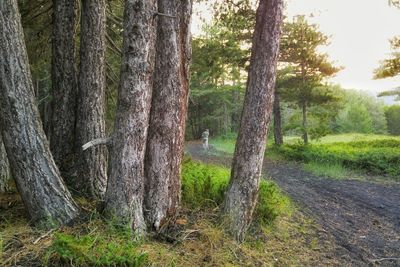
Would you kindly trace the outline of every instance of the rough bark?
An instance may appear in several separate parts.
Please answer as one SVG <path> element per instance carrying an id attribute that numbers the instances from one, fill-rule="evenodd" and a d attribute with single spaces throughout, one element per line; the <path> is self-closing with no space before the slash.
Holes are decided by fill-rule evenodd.
<path id="1" fill-rule="evenodd" d="M 273 109 L 274 119 L 274 140 L 276 145 L 280 146 L 283 144 L 282 125 L 281 109 L 280 104 L 280 96 L 275 91 L 275 96 Z"/>
<path id="2" fill-rule="evenodd" d="M 158 19 L 156 53 L 152 102 L 148 139 L 147 140 L 145 170 L 146 177 L 145 216 L 150 227 L 158 231 L 167 222 L 172 221 L 177 214 L 180 202 L 180 194 L 181 182 L 180 177 L 185 131 L 185 125 L 188 101 L 189 81 L 189 66 L 191 53 L 190 48 L 190 24 L 192 9 L 192 0 L 158 0 L 158 12 L 169 16 L 160 15 Z"/>
<path id="3" fill-rule="evenodd" d="M 266 142 L 267 132 L 273 105 L 277 58 L 279 50 L 279 41 L 280 37 L 283 5 L 282 0 L 260 0 L 256 15 L 256 24 L 253 37 L 252 52 L 246 92 L 244 106 L 242 114 L 241 123 L 233 160 L 231 178 L 224 201 L 222 210 L 224 217 L 227 221 L 229 230 L 235 237 L 238 241 L 242 241 L 251 222 L 254 209 L 257 201 L 260 178 Z"/>
<path id="4" fill-rule="evenodd" d="M 52 69 L 51 73 L 52 81 L 52 103 L 51 126 L 49 135 L 49 139 L 52 153 L 56 163 L 60 170 L 63 174 L 69 170 L 73 164 L 74 140 L 75 134 L 77 82 L 75 56 L 76 49 L 75 45 L 75 41 L 77 18 L 76 20 L 77 1 L 73 0 L 53 0 L 53 28 L 52 51 Z"/>
<path id="5" fill-rule="evenodd" d="M 8 191 L 9 191 L 9 185 L 10 173 L 8 160 L 4 145 L 2 139 L 1 132 L 0 135 L 0 193 L 4 193 Z"/>
<path id="6" fill-rule="evenodd" d="M 135 231 L 143 233 L 146 227 L 143 212 L 144 182 L 144 163 L 146 142 L 149 122 L 152 90 L 152 76 L 154 68 L 156 29 L 156 20 L 154 13 L 157 9 L 157 0 L 135 0 L 125 2 L 123 44 L 123 52 L 116 118 L 114 132 L 110 147 L 110 169 L 104 209 L 105 215 L 126 224 L 130 224 Z"/>
<path id="7" fill-rule="evenodd" d="M 23 39 L 23 33 L 16 0 L 2 0 L 0 4 L 0 123 L 1 133 L 10 164 L 11 171 L 22 199 L 32 219 L 33 223 L 48 227 L 69 222 L 77 216 L 78 209 L 65 186 L 60 176 L 51 154 L 40 120 L 39 112 L 35 104 L 33 87 L 25 45 Z"/>
<path id="8" fill-rule="evenodd" d="M 302 120 L 303 134 L 303 138 L 304 144 L 308 144 L 309 140 L 308 137 L 308 133 L 307 116 L 307 106 L 306 102 L 303 102 L 302 105 Z"/>
<path id="9" fill-rule="evenodd" d="M 79 81 L 78 104 L 77 114 L 76 141 L 79 159 L 78 183 L 82 191 L 91 197 L 101 199 L 104 195 L 106 189 L 107 179 L 106 160 L 107 162 L 107 148 L 104 146 L 97 146 L 87 150 L 83 151 L 81 147 L 86 143 L 94 139 L 105 137 L 105 88 L 106 84 L 105 67 L 105 53 L 106 7 L 105 0 L 82 0 L 81 23 L 80 69 Z"/>

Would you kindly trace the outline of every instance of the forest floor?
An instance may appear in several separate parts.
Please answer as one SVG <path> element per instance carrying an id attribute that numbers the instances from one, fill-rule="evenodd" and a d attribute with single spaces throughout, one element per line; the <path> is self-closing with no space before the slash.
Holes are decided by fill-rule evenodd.
<path id="1" fill-rule="evenodd" d="M 280 160 L 274 160 L 266 158 L 264 162 L 264 177 L 275 181 L 285 193 L 287 193 L 298 206 L 302 213 L 314 220 L 319 229 L 318 238 L 322 240 L 333 241 L 332 253 L 337 260 L 349 266 L 400 266 L 400 183 L 374 177 L 352 178 L 338 180 L 327 177 L 319 177 L 303 170 L 301 165 Z M 195 160 L 230 167 L 232 155 L 211 148 L 210 153 L 205 153 L 200 142 L 187 142 L 186 151 Z"/>

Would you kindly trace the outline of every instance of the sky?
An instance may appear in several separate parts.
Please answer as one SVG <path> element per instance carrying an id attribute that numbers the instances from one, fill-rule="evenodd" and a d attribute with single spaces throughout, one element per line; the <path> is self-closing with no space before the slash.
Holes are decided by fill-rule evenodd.
<path id="1" fill-rule="evenodd" d="M 372 95 L 376 95 L 379 91 L 389 90 L 394 88 L 400 86 L 400 79 L 395 78 L 380 80 L 372 80 L 373 72 L 379 65 L 380 60 L 390 57 L 390 47 L 389 40 L 395 36 L 400 34 L 400 10 L 389 6 L 387 0 L 286 0 L 287 7 L 285 13 L 289 19 L 296 15 L 312 15 L 308 21 L 319 25 L 322 32 L 330 37 L 330 45 L 323 49 L 338 66 L 342 66 L 345 68 L 333 78 L 329 81 L 339 84 L 348 89 L 354 89 L 365 90 Z M 198 7 L 194 10 L 201 13 L 203 18 L 207 19 L 211 18 L 210 11 L 203 7 Z M 196 33 L 202 23 L 195 14 L 192 29 Z"/>

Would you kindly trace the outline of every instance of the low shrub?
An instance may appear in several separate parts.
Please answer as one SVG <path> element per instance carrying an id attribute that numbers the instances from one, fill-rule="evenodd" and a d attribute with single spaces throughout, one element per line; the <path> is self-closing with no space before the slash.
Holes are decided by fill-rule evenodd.
<path id="1" fill-rule="evenodd" d="M 182 201 L 185 206 L 193 209 L 198 208 L 217 207 L 222 203 L 226 189 L 228 185 L 230 175 L 230 171 L 223 167 L 199 163 L 187 158 L 183 164 L 182 179 Z M 254 215 L 254 221 L 259 224 L 264 225 L 272 223 L 276 218 L 282 214 L 287 214 L 291 210 L 289 197 L 283 195 L 279 187 L 274 182 L 266 180 L 262 180 L 260 184 L 259 196 Z"/>
<path id="2" fill-rule="evenodd" d="M 275 148 L 286 158 L 290 160 L 302 161 L 306 163 L 313 162 L 324 164 L 339 164 L 346 168 L 363 170 L 369 173 L 379 175 L 387 175 L 399 178 L 400 176 L 400 141 L 393 139 L 388 139 L 384 140 L 363 141 L 344 143 L 321 144 L 319 145 L 312 144 L 308 145 L 295 144 L 291 145 L 285 145 L 280 148 Z"/>

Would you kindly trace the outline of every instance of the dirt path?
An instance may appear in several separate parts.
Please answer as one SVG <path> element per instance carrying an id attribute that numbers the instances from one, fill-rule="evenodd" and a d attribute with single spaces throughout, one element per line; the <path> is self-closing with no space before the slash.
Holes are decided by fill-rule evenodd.
<path id="1" fill-rule="evenodd" d="M 335 257 L 339 258 L 350 266 L 400 266 L 400 183 L 387 185 L 364 181 L 348 180 L 337 180 L 316 176 L 302 170 L 299 165 L 283 162 L 276 162 L 266 159 L 264 165 L 264 171 L 265 177 L 270 177 L 298 204 L 300 208 L 317 222 L 326 235 L 321 235 L 321 238 L 332 238 L 335 243 Z M 208 155 L 203 152 L 200 143 L 196 142 L 187 143 L 186 150 L 194 159 L 209 163 L 221 164 L 229 166 L 231 161 L 231 156 L 226 154 L 214 152 Z"/>

